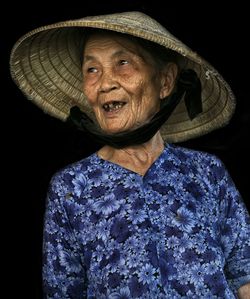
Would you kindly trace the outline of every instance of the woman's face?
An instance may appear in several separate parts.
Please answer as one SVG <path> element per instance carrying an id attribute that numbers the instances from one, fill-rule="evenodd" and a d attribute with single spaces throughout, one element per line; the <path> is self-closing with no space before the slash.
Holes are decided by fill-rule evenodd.
<path id="1" fill-rule="evenodd" d="M 83 91 L 86 96 L 89 103 L 93 109 L 100 127 L 108 133 L 116 133 L 121 131 L 134 129 L 148 121 L 159 109 L 160 105 L 161 85 L 160 75 L 151 56 L 137 44 L 124 37 L 106 34 L 94 34 L 87 40 L 84 51 L 83 66 Z"/>

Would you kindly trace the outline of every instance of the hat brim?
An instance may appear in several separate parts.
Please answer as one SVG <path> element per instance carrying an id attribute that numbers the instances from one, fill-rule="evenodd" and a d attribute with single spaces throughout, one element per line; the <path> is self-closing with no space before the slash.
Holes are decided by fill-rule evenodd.
<path id="1" fill-rule="evenodd" d="M 184 101 L 180 102 L 168 120 L 162 127 L 161 131 L 163 138 L 169 142 L 179 142 L 200 136 L 223 126 L 228 123 L 235 109 L 235 98 L 230 87 L 220 74 L 205 60 L 185 45 L 154 20 L 144 14 L 136 12 L 124 13 L 91 17 L 76 20 L 61 22 L 36 29 L 28 33 L 18 40 L 11 51 L 10 64 L 11 74 L 14 80 L 24 94 L 45 112 L 62 120 L 67 120 L 71 106 L 76 105 L 85 112 L 91 115 L 92 111 L 87 102 L 82 90 L 82 77 L 80 59 L 80 33 L 79 29 L 88 27 L 105 29 L 128 34 L 151 41 L 177 52 L 181 58 L 181 68 L 192 68 L 200 78 L 202 86 L 202 101 L 203 111 L 193 121 L 189 119 Z"/>

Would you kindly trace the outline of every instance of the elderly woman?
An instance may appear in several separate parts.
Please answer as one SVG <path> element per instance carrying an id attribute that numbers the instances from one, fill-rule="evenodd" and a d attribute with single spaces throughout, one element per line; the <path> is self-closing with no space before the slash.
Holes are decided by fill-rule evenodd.
<path id="1" fill-rule="evenodd" d="M 228 85 L 210 65 L 175 38 L 159 24 L 147 16 L 136 12 L 92 17 L 50 25 L 31 32 L 18 41 L 12 52 L 11 67 L 13 78 L 26 95 L 47 112 L 61 119 L 67 119 L 75 124 L 91 138 L 102 144 L 99 151 L 84 159 L 66 167 L 54 175 L 49 188 L 44 230 L 44 291 L 47 298 L 234 298 L 249 298 L 250 262 L 249 242 L 250 238 L 249 215 L 229 175 L 219 159 L 212 155 L 176 146 L 171 143 L 202 135 L 227 123 L 234 110 L 234 97 Z"/>

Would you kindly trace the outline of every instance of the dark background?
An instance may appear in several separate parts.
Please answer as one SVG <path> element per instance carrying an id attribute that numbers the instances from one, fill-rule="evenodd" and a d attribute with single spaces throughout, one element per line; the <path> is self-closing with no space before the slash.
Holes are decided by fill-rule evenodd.
<path id="1" fill-rule="evenodd" d="M 11 48 L 20 36 L 37 27 L 60 21 L 92 15 L 133 10 L 139 10 L 148 14 L 164 25 L 176 36 L 211 63 L 222 75 L 232 88 L 237 98 L 237 107 L 236 112 L 229 125 L 205 136 L 180 144 L 185 146 L 206 151 L 217 155 L 224 162 L 249 209 L 250 205 L 250 197 L 248 189 L 249 179 L 248 169 L 249 165 L 250 110 L 249 95 L 249 51 L 247 46 L 249 35 L 247 31 L 249 24 L 246 5 L 239 2 L 222 7 L 218 7 L 216 2 L 206 1 L 186 1 L 182 3 L 170 1 L 126 1 L 122 2 L 116 1 L 84 1 L 80 4 L 73 1 L 51 7 L 52 3 L 14 4 L 6 4 L 6 17 L 8 22 L 1 20 L 1 81 L 2 101 L 1 118 L 2 124 L 1 129 L 2 166 L 2 175 L 4 179 L 2 190 L 2 220 L 2 247 L 4 251 L 2 263 L 7 265 L 4 275 L 6 279 L 6 294 L 4 298 L 27 298 L 38 299 L 42 298 L 41 284 L 41 263 L 42 230 L 44 207 L 47 188 L 50 179 L 54 172 L 65 165 L 88 155 L 97 149 L 97 145 L 89 143 L 84 137 L 83 133 L 70 129 L 58 120 L 48 116 L 27 100 L 17 88 L 10 78 L 8 62 Z"/>

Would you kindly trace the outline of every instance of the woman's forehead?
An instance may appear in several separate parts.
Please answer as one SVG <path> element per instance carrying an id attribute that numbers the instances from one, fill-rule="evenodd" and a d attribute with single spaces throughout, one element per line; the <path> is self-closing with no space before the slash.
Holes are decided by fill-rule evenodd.
<path id="1" fill-rule="evenodd" d="M 84 54 L 87 55 L 91 52 L 100 50 L 105 52 L 106 50 L 115 49 L 117 53 L 122 54 L 128 52 L 130 52 L 136 55 L 140 56 L 144 56 L 147 52 L 146 50 L 142 48 L 136 40 L 128 36 L 117 33 L 111 32 L 112 33 L 106 32 L 102 33 L 98 32 L 97 33 L 91 34 L 86 41 L 84 49 Z"/>

